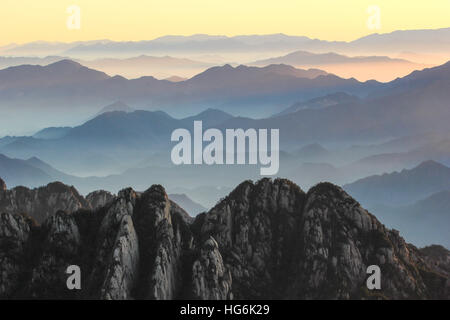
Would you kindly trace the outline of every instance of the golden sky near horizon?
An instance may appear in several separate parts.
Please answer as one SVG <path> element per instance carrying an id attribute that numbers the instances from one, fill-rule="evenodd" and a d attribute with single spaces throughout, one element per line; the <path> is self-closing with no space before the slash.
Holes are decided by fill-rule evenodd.
<path id="1" fill-rule="evenodd" d="M 349 41 L 374 32 L 385 33 L 401 29 L 429 29 L 450 27 L 450 0 L 412 0 L 408 1 L 390 0 L 269 0 L 98 0 L 1 0 L 0 9 L 0 45 L 6 45 L 10 43 L 22 43 L 40 40 L 67 42 L 71 41 L 105 39 L 118 40 L 147 40 L 168 34 L 185 35 L 201 33 L 227 35 L 283 33 L 293 35 L 301 35 L 328 40 L 342 40 Z M 81 10 L 81 28 L 77 30 L 69 30 L 65 24 L 70 14 L 65 11 L 71 5 L 77 5 Z M 370 5 L 377 5 L 380 9 L 381 28 L 377 30 L 369 29 L 366 24 L 370 14 L 366 11 Z"/>

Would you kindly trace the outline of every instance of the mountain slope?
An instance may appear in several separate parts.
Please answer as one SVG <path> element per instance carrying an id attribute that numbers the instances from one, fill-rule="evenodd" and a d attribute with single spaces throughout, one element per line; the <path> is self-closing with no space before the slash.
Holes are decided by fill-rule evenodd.
<path id="1" fill-rule="evenodd" d="M 73 128 L 69 127 L 48 127 L 50 128 L 45 128 L 39 131 L 33 135 L 33 138 L 40 139 L 58 139 L 63 137 Z"/>
<path id="2" fill-rule="evenodd" d="M 87 68 L 71 60 L 61 60 L 45 66 L 31 65 L 23 65 L 0 70 L 0 91 L 15 89 L 23 90 L 29 88 L 45 88 L 50 86 L 77 85 L 84 85 L 97 82 L 108 78 L 107 74 L 91 69 Z"/>
<path id="3" fill-rule="evenodd" d="M 125 103 L 121 101 L 117 101 L 113 103 L 104 107 L 98 112 L 96 116 L 98 116 L 104 113 L 111 112 L 120 111 L 129 113 L 135 111 Z"/>
<path id="4" fill-rule="evenodd" d="M 448 122 L 450 118 L 450 110 L 447 103 L 450 99 L 450 62 L 435 68 L 416 72 L 399 80 L 379 86 L 377 91 L 367 98 L 358 101 L 340 104 L 317 110 L 307 109 L 281 116 L 258 120 L 242 118 L 232 119 L 224 124 L 224 128 L 240 127 L 245 128 L 279 128 L 285 143 L 305 144 L 319 142 L 337 142 L 341 141 L 358 143 L 403 136 L 425 134 L 430 132 L 430 128 L 436 132 L 443 131 L 448 131 Z M 314 80 L 324 77 L 320 76 Z"/>
<path id="5" fill-rule="evenodd" d="M 259 65 L 278 64 L 282 63 L 294 66 L 305 65 L 318 65 L 337 64 L 360 63 L 365 63 L 382 62 L 386 63 L 393 62 L 411 63 L 409 61 L 398 59 L 394 59 L 384 56 L 364 56 L 350 57 L 330 52 L 331 53 L 325 53 L 319 54 L 303 51 L 295 51 L 284 56 L 256 61 L 250 64 L 255 65 Z"/>
<path id="6" fill-rule="evenodd" d="M 346 185 L 343 188 L 353 196 L 366 205 L 384 204 L 389 205 L 398 205 L 411 203 L 424 198 L 434 193 L 446 190 L 450 190 L 450 168 L 434 161 L 427 161 L 422 163 L 413 169 L 381 175 L 371 176 Z"/>
<path id="7" fill-rule="evenodd" d="M 385 56 L 346 56 L 332 52 L 326 53 L 314 53 L 303 51 L 295 51 L 283 56 L 261 60 L 250 63 L 250 65 L 264 66 L 268 64 L 281 63 L 287 64 L 296 67 L 308 68 L 313 67 L 318 68 L 345 78 L 355 78 L 362 81 L 373 79 L 384 82 L 393 80 L 406 75 L 416 70 L 422 69 L 430 65 L 411 62 L 403 59 L 393 58 Z"/>
<path id="8" fill-rule="evenodd" d="M 10 158 L 0 154 L 0 176 L 5 180 L 6 184 L 10 186 L 25 185 L 29 185 L 36 186 L 48 183 L 54 178 L 50 175 L 44 171 L 32 165 L 25 160 L 15 159 Z"/>
<path id="9" fill-rule="evenodd" d="M 360 98 L 353 96 L 349 95 L 343 92 L 338 92 L 308 100 L 309 101 L 298 102 L 289 107 L 281 112 L 274 115 L 275 116 L 280 116 L 289 114 L 297 112 L 301 110 L 308 110 L 306 109 L 316 110 L 329 107 L 335 105 L 347 103 L 353 103 L 357 102 Z"/>
<path id="10" fill-rule="evenodd" d="M 201 121 L 209 127 L 212 127 L 233 118 L 233 116 L 225 112 L 219 110 L 213 109 L 208 109 L 196 115 L 182 119 L 182 121 L 186 126 L 191 127 L 193 126 L 193 121 Z"/>

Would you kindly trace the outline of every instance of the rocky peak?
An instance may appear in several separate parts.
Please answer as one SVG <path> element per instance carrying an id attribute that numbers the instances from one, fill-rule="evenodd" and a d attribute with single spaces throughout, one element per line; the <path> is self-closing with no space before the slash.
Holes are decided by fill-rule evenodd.
<path id="1" fill-rule="evenodd" d="M 0 218 L 0 297 L 43 298 L 144 299 L 256 299 L 351 299 L 384 298 L 390 299 L 433 298 L 448 298 L 448 251 L 434 248 L 420 250 L 405 242 L 396 231 L 388 229 L 339 187 L 328 183 L 320 183 L 305 194 L 296 184 L 284 179 L 263 179 L 255 183 L 246 180 L 211 210 L 192 219 L 177 205 L 170 201 L 163 187 L 156 184 L 141 194 L 129 188 L 122 191 L 104 206 L 95 210 L 81 209 L 73 213 L 60 211 L 47 217 L 41 225 L 35 226 L 25 217 L 9 212 L 3 213 Z M 65 290 L 65 268 L 71 264 L 79 265 L 84 275 L 82 289 L 75 294 Z M 368 291 L 365 284 L 367 266 L 378 265 L 382 273 L 382 290 L 375 292 Z M 53 202 L 58 198 L 52 193 L 48 193 Z M 29 202 L 30 209 L 41 202 Z M 15 197 L 25 190 L 16 190 Z M 9 200 L 16 201 L 11 193 Z"/>
<path id="2" fill-rule="evenodd" d="M 104 190 L 100 190 L 89 193 L 86 197 L 86 199 L 90 205 L 92 209 L 96 210 L 103 207 L 112 202 L 115 198 L 115 196 L 109 192 Z"/>
<path id="3" fill-rule="evenodd" d="M 0 178 L 0 191 L 6 191 L 7 189 L 6 183 Z"/>
<path id="4" fill-rule="evenodd" d="M 90 205 L 78 192 L 74 187 L 65 185 L 59 182 L 55 182 L 36 189 L 30 189 L 23 187 L 18 187 L 8 190 L 0 194 L 0 211 L 14 214 L 27 213 L 39 223 L 44 222 L 47 217 L 54 215 L 57 211 L 61 210 L 69 212 L 74 212 L 80 209 L 89 209 Z"/>
<path id="5" fill-rule="evenodd" d="M 196 261 L 192 264 L 192 273 L 193 289 L 192 294 L 195 299 L 208 300 L 221 300 L 232 299 L 233 297 L 231 290 L 232 284 L 232 279 L 230 271 L 225 266 L 217 243 L 214 238 L 211 237 L 205 241 L 200 250 L 200 255 Z"/>

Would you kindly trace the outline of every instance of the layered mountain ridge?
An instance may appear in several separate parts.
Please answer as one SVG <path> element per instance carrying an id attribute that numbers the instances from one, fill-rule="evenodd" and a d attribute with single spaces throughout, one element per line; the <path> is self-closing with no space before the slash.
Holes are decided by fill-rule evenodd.
<path id="1" fill-rule="evenodd" d="M 371 298 L 406 299 L 449 298 L 447 261 L 450 253 L 446 250 L 420 250 L 405 242 L 395 230 L 389 230 L 340 188 L 328 183 L 322 183 L 312 188 L 306 193 L 293 183 L 283 179 L 263 179 L 255 183 L 246 180 L 208 212 L 201 214 L 194 219 L 168 197 L 162 185 L 154 185 L 141 194 L 129 188 L 123 190 L 115 197 L 90 195 L 90 201 L 97 199 L 96 210 L 89 202 L 86 208 L 65 208 L 50 215 L 40 224 L 33 223 L 29 216 L 0 207 L 0 298 L 182 299 L 364 299 Z M 369 291 L 366 287 L 366 268 L 373 263 L 381 267 L 381 291 Z M 78 265 L 81 269 L 82 289 L 70 291 L 66 287 L 66 270 L 69 265 Z M 3 199 L 9 194 L 10 190 L 1 190 L 0 195 Z"/>

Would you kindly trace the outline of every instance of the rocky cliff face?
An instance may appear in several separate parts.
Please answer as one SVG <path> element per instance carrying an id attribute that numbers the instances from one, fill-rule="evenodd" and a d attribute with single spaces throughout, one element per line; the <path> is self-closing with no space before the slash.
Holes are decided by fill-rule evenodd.
<path id="1" fill-rule="evenodd" d="M 74 212 L 83 208 L 87 209 L 91 207 L 89 203 L 80 195 L 74 187 L 70 187 L 58 182 L 55 182 L 43 187 L 32 190 L 24 187 L 16 187 L 11 190 L 6 190 L 0 191 L 0 211 L 15 214 L 26 213 L 41 224 L 47 218 L 54 214 L 59 210 L 63 210 L 69 212 Z"/>
<path id="2" fill-rule="evenodd" d="M 91 208 L 95 210 L 105 206 L 110 203 L 115 199 L 114 195 L 107 191 L 101 190 L 96 191 L 92 192 L 86 196 L 86 201 L 90 204 Z"/>
<path id="3" fill-rule="evenodd" d="M 256 183 L 244 182 L 211 210 L 192 219 L 177 205 L 168 198 L 163 187 L 156 185 L 141 194 L 129 189 L 122 190 L 116 198 L 100 200 L 94 209 L 81 209 L 70 214 L 60 211 L 46 219 L 41 225 L 33 224 L 27 216 L 6 212 L 0 216 L 0 298 L 62 298 L 127 299 L 255 299 L 339 299 L 384 298 L 390 299 L 427 298 L 449 298 L 448 283 L 448 260 L 435 250 L 432 256 L 406 243 L 396 231 L 389 230 L 340 188 L 326 183 L 318 185 L 306 193 L 290 181 L 264 179 Z M 366 286 L 366 267 L 375 264 L 381 268 L 381 290 L 369 291 Z M 71 290 L 66 287 L 66 267 L 77 264 L 81 270 L 81 290 Z"/>

